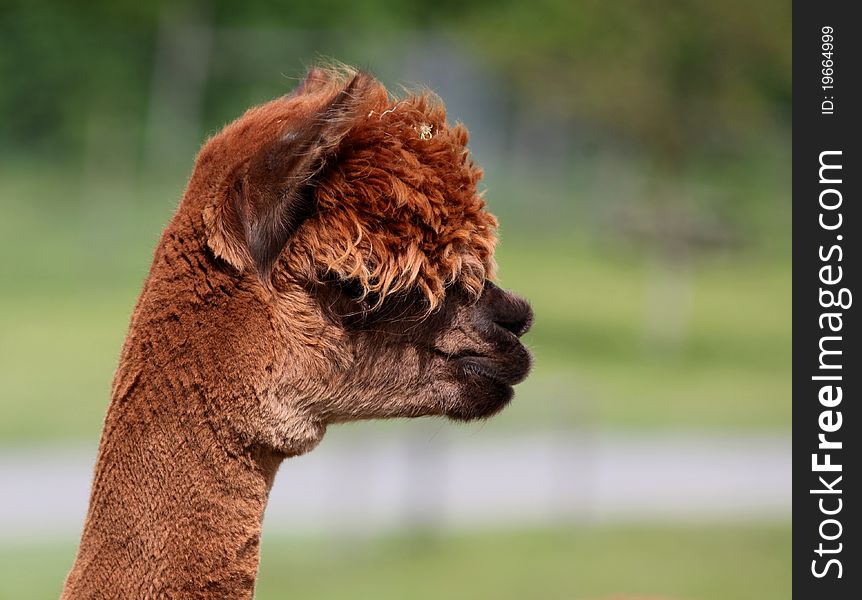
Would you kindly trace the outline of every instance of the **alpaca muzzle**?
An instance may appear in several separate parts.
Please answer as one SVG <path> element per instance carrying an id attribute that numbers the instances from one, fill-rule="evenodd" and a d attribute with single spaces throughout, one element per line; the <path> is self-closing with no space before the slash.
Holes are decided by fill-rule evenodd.
<path id="1" fill-rule="evenodd" d="M 527 377 L 532 365 L 532 357 L 520 338 L 529 330 L 533 322 L 533 312 L 528 302 L 514 293 L 503 290 L 491 282 L 486 282 L 481 296 L 473 312 L 473 324 L 485 347 L 482 351 L 459 357 L 459 366 L 466 375 L 495 381 L 510 386 L 521 382 Z"/>

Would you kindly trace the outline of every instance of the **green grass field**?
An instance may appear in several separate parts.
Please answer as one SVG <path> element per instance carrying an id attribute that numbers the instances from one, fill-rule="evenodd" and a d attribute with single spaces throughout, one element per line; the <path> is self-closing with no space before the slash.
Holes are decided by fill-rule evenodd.
<path id="1" fill-rule="evenodd" d="M 687 301 L 677 302 L 652 259 L 590 240 L 586 235 L 574 242 L 558 236 L 508 237 L 505 228 L 498 254 L 501 283 L 526 295 L 534 305 L 537 323 L 526 339 L 537 357 L 534 375 L 520 386 L 515 404 L 487 427 L 597 426 L 623 428 L 678 427 L 788 429 L 790 422 L 790 265 L 741 252 L 694 264 L 682 278 Z M 133 305 L 162 227 L 169 219 L 179 193 L 176 187 L 159 191 L 151 184 L 133 192 L 127 187 L 101 187 L 88 191 L 86 182 L 64 177 L 7 176 L 0 177 L 0 276 L 3 282 L 0 297 L 0 411 L 0 443 L 96 439 L 107 402 L 111 378 Z M 675 336 L 663 336 L 665 328 L 680 330 Z"/>
<path id="2" fill-rule="evenodd" d="M 572 236 L 534 233 L 505 218 L 498 258 L 501 284 L 530 298 L 537 320 L 526 340 L 537 357 L 533 375 L 519 387 L 514 404 L 482 428 L 485 435 L 582 426 L 644 431 L 654 429 L 788 431 L 790 424 L 790 265 L 781 255 L 743 250 L 692 263 L 685 272 L 673 274 L 644 252 L 619 247 L 584 230 Z M 179 194 L 178 184 L 89 182 L 79 173 L 0 170 L 0 427 L 0 446 L 97 442 L 115 365 L 129 318 L 161 229 L 169 219 Z M 633 594 L 681 600 L 786 599 L 790 594 L 790 524 L 660 525 L 564 527 L 557 531 L 520 531 L 449 535 L 402 535 L 368 540 L 344 538 L 304 539 L 264 537 L 258 599 L 292 596 L 312 598 L 582 599 L 591 600 Z M 0 540 L 0 600 L 56 598 L 74 555 L 75 541 L 16 544 Z M 355 427 L 374 428 L 381 424 L 363 423 Z"/>
<path id="3" fill-rule="evenodd" d="M 732 599 L 785 600 L 790 597 L 790 528 L 786 525 L 730 526 L 665 526 L 581 527 L 547 531 L 500 532 L 449 536 L 399 536 L 374 539 L 291 539 L 264 537 L 257 598 L 263 600 L 288 597 L 333 598 L 496 600 L 531 598 L 577 600 L 608 598 L 625 594 L 660 597 L 677 600 L 728 600 Z M 74 546 L 70 544 L 0 547 L 0 599 L 41 600 L 58 596 L 65 575 L 74 557 Z"/>

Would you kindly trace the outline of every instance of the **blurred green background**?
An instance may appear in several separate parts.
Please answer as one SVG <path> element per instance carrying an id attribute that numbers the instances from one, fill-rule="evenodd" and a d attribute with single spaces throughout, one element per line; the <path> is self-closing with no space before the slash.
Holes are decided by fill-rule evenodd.
<path id="1" fill-rule="evenodd" d="M 507 412 L 483 426 L 482 434 L 503 437 L 528 430 L 699 431 L 754 435 L 790 432 L 790 6 L 788 2 L 591 0 L 405 1 L 278 3 L 259 0 L 27 2 L 0 1 L 0 437 L 2 449 L 95 444 L 127 322 L 159 234 L 173 212 L 201 142 L 246 108 L 291 90 L 306 67 L 324 56 L 370 70 L 389 85 L 428 85 L 445 99 L 451 119 L 467 123 L 476 160 L 486 169 L 487 199 L 501 221 L 500 282 L 530 298 L 538 317 L 527 341 L 536 354 L 536 368 Z M 265 539 L 258 598 L 275 598 L 287 590 L 311 597 L 522 598 L 598 598 L 620 593 L 665 594 L 677 598 L 789 597 L 790 519 L 777 522 L 566 524 L 553 531 L 514 526 L 487 533 L 430 534 L 409 530 L 358 541 L 279 536 Z M 73 557 L 75 539 L 17 542 L 0 540 L 0 598 L 55 597 Z"/>

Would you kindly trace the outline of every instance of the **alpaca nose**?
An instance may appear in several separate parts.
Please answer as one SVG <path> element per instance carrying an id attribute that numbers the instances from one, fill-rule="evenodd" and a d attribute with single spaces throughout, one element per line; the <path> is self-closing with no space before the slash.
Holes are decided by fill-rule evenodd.
<path id="1" fill-rule="evenodd" d="M 494 284 L 486 281 L 483 295 L 487 298 L 487 305 L 490 312 L 489 318 L 496 326 L 510 332 L 520 338 L 529 330 L 533 322 L 533 312 L 528 302 L 519 296 L 511 292 L 503 290 Z"/>

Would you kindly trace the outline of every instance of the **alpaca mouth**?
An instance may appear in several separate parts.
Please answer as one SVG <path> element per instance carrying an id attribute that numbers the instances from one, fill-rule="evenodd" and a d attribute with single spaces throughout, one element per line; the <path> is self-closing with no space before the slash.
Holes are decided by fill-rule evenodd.
<path id="1" fill-rule="evenodd" d="M 488 418 L 496 414 L 509 404 L 514 395 L 514 385 L 524 380 L 529 372 L 532 360 L 528 351 L 520 343 L 507 352 L 494 356 L 467 354 L 448 358 L 456 370 L 456 376 L 461 383 L 461 392 L 457 399 L 448 403 L 445 412 L 448 417 L 460 421 L 470 421 Z"/>
<path id="2" fill-rule="evenodd" d="M 489 380 L 509 386 L 515 385 L 525 380 L 532 367 L 532 356 L 525 346 L 519 341 L 515 340 L 514 344 L 506 350 L 493 354 L 481 354 L 469 351 L 460 353 L 448 353 L 436 348 L 432 348 L 433 352 L 449 363 L 455 366 L 460 377 L 468 379 L 476 379 Z"/>
<path id="3" fill-rule="evenodd" d="M 531 367 L 531 359 L 529 354 L 523 346 L 519 345 L 518 351 L 502 358 L 482 356 L 466 356 L 460 357 L 455 361 L 461 373 L 470 378 L 475 377 L 500 383 L 510 386 L 520 383 L 527 377 Z"/>
<path id="4" fill-rule="evenodd" d="M 452 419 L 460 421 L 470 421 L 489 418 L 502 410 L 512 399 L 514 395 L 513 386 L 523 381 L 529 373 L 532 365 L 532 355 L 519 340 L 499 346 L 491 353 L 481 353 L 471 350 L 455 353 L 445 352 L 437 348 L 431 350 L 451 366 L 461 391 L 457 396 L 448 398 L 444 406 L 444 414 Z"/>

